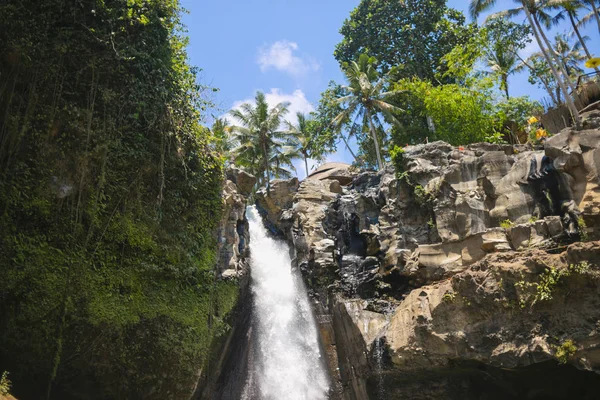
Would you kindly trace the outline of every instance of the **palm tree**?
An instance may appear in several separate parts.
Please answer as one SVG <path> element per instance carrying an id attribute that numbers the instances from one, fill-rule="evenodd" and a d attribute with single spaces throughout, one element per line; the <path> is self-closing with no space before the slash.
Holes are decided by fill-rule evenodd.
<path id="1" fill-rule="evenodd" d="M 573 32 L 577 37 L 580 45 L 589 59 L 593 58 L 585 42 L 585 40 L 580 33 L 579 26 L 581 22 L 578 17 L 578 14 L 583 10 L 587 10 L 587 8 L 581 0 L 548 0 L 545 7 L 552 9 L 557 9 L 561 10 L 553 19 L 553 23 L 557 24 L 567 16 L 573 28 Z M 596 72 L 600 72 L 597 67 L 595 68 Z"/>
<path id="2" fill-rule="evenodd" d="M 559 61 L 572 78 L 577 75 L 583 73 L 583 69 L 579 65 L 587 58 L 581 51 L 582 47 L 579 41 L 571 45 L 567 37 L 563 34 L 557 34 L 555 38 L 554 50 L 558 57 Z"/>
<path id="3" fill-rule="evenodd" d="M 498 44 L 494 45 L 491 51 L 487 52 L 485 59 L 486 66 L 491 69 L 492 73 L 499 77 L 500 81 L 500 89 L 504 91 L 507 99 L 509 99 L 508 80 L 509 76 L 519 71 L 519 59 L 515 49 L 508 48 L 499 42 Z"/>
<path id="4" fill-rule="evenodd" d="M 311 118 L 300 112 L 296 113 L 297 121 L 296 126 L 289 122 L 287 123 L 290 134 L 294 136 L 294 143 L 292 144 L 303 159 L 305 165 L 306 175 L 308 178 L 309 172 L 308 163 L 307 161 L 310 156 L 311 135 L 310 128 Z"/>
<path id="5" fill-rule="evenodd" d="M 231 142 L 229 139 L 230 126 L 229 128 L 228 121 L 224 118 L 217 118 L 214 122 L 210 130 L 213 139 L 212 141 L 216 151 L 228 158 L 231 148 Z"/>
<path id="6" fill-rule="evenodd" d="M 334 126 L 339 126 L 344 123 L 353 120 L 350 137 L 357 126 L 356 121 L 362 120 L 362 129 L 369 132 L 374 143 L 379 170 L 384 167 L 376 126 L 381 127 L 381 123 L 377 117 L 379 113 L 383 114 L 387 122 L 401 126 L 400 122 L 393 113 L 404 111 L 389 102 L 392 97 L 398 94 L 400 90 L 383 91 L 384 87 L 389 81 L 389 72 L 382 78 L 374 66 L 375 59 L 362 53 L 358 60 L 343 64 L 342 69 L 349 84 L 343 88 L 350 94 L 338 99 L 338 104 L 345 104 L 346 108 L 331 121 Z"/>
<path id="7" fill-rule="evenodd" d="M 591 6 L 592 10 L 590 13 L 583 17 L 580 23 L 579 22 L 579 27 L 585 26 L 593 17 L 596 21 L 598 26 L 598 31 L 600 34 L 600 13 L 597 5 L 596 4 L 596 0 L 582 0 L 585 4 L 589 4 Z"/>
<path id="8" fill-rule="evenodd" d="M 513 17 L 524 12 L 528 22 L 531 27 L 539 47 L 564 95 L 565 100 L 577 127 L 580 127 L 581 122 L 579 113 L 569 92 L 566 85 L 571 86 L 568 80 L 568 74 L 556 59 L 556 55 L 552 49 L 552 47 L 545 34 L 540 22 L 541 20 L 547 28 L 551 22 L 551 18 L 544 10 L 545 0 L 514 0 L 512 1 L 520 5 L 520 7 L 503 11 L 496 14 L 492 17 L 503 16 Z M 482 12 L 488 10 L 495 5 L 496 0 L 471 0 L 469 8 L 471 15 L 474 19 Z M 556 63 L 568 82 L 566 84 L 563 80 L 554 63 Z M 576 88 L 572 87 L 573 92 Z"/>
<path id="9" fill-rule="evenodd" d="M 232 138 L 237 145 L 231 152 L 237 164 L 247 167 L 259 178 L 259 182 L 270 188 L 271 172 L 277 177 L 282 177 L 287 175 L 283 166 L 292 164 L 286 148 L 286 141 L 290 136 L 280 130 L 285 115 L 288 111 L 289 103 L 280 103 L 270 109 L 263 92 L 257 92 L 254 104 L 244 103 L 239 108 L 230 111 L 230 115 L 240 124 L 230 128 Z"/>

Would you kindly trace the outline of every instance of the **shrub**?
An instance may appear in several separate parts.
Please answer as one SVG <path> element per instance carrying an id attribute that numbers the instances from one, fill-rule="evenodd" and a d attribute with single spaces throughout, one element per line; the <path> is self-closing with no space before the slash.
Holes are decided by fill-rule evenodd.
<path id="1" fill-rule="evenodd" d="M 0 379 L 0 395 L 4 396 L 8 396 L 10 394 L 11 382 L 8 378 L 8 372 L 4 371 L 1 376 Z"/>
<path id="2" fill-rule="evenodd" d="M 571 357 L 576 353 L 577 349 L 576 345 L 574 343 L 571 339 L 567 339 L 569 340 L 564 341 L 561 345 L 556 347 L 555 357 L 556 357 L 558 361 L 562 364 L 566 364 Z"/>
<path id="3" fill-rule="evenodd" d="M 396 84 L 396 89 L 410 93 L 406 98 L 407 105 L 402 105 L 413 119 L 424 119 L 429 118 L 433 126 L 429 136 L 429 140 L 442 140 L 453 145 L 462 145 L 484 141 L 491 135 L 500 130 L 501 126 L 500 122 L 495 114 L 493 99 L 490 91 L 483 88 L 476 90 L 454 84 L 435 86 L 430 82 L 416 79 L 403 79 Z M 402 146 L 402 137 L 397 134 L 395 140 L 395 145 Z"/>

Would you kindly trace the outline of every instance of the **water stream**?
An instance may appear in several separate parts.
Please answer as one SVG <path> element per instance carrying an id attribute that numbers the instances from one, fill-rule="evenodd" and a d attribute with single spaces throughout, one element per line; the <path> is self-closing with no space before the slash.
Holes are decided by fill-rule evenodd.
<path id="1" fill-rule="evenodd" d="M 288 246 L 283 242 L 277 241 L 269 236 L 255 207 L 251 206 L 247 210 L 250 232 L 251 266 L 251 287 L 254 295 L 255 337 L 255 353 L 243 398 L 249 400 L 324 400 L 328 398 L 329 381 L 323 357 L 320 350 L 317 328 L 307 293 L 299 273 L 292 270 Z"/>

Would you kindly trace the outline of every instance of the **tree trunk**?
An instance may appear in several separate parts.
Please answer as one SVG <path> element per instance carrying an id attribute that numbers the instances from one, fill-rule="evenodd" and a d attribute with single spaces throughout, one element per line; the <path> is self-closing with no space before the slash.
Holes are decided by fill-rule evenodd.
<path id="1" fill-rule="evenodd" d="M 310 176 L 309 175 L 309 170 L 307 161 L 307 157 L 308 156 L 304 155 L 304 160 L 306 172 L 306 177 Z"/>
<path id="2" fill-rule="evenodd" d="M 267 193 L 269 193 L 270 189 L 270 173 L 269 166 L 268 153 L 266 143 L 266 139 L 264 136 L 262 142 L 263 161 L 263 165 L 265 169 L 265 174 Z"/>
<path id="3" fill-rule="evenodd" d="M 383 169 L 384 165 L 381 157 L 379 145 L 377 136 L 372 119 L 370 111 L 369 112 L 369 122 L 371 134 L 374 141 L 377 158 L 378 165 L 378 169 L 381 170 Z"/>
<path id="4" fill-rule="evenodd" d="M 554 104 L 558 107 L 559 103 L 557 100 L 555 95 L 551 89 L 549 84 L 546 80 L 541 77 L 540 78 L 540 79 Z M 522 63 L 532 71 L 533 71 L 533 67 L 525 60 L 517 54 L 517 56 Z"/>
<path id="5" fill-rule="evenodd" d="M 568 12 L 569 17 L 575 33 L 578 38 L 579 42 L 581 43 L 582 47 L 588 58 L 589 59 L 593 58 L 586 44 L 581 35 L 573 14 L 570 12 Z M 595 69 L 596 73 L 600 73 L 600 71 L 597 67 L 593 68 Z"/>
<path id="6" fill-rule="evenodd" d="M 565 100 L 575 122 L 577 129 L 579 129 L 581 124 L 580 116 L 576 107 L 569 93 L 567 88 L 561 78 L 553 63 L 553 62 L 544 46 L 536 27 L 534 20 L 526 4 L 525 0 L 522 0 L 523 7 L 529 23 L 532 27 L 533 32 L 536 39 L 540 48 L 560 88 L 565 96 Z"/>
<path id="7" fill-rule="evenodd" d="M 551 89 L 549 84 L 545 79 L 541 78 L 540 78 L 546 90 L 549 94 L 551 98 L 555 105 L 556 106 L 558 107 L 560 103 Z"/>
<path id="8" fill-rule="evenodd" d="M 506 74 L 502 74 L 502 78 L 501 76 L 503 89 L 504 90 L 507 100 L 511 99 L 510 98 L 508 88 L 508 77 Z"/>
<path id="9" fill-rule="evenodd" d="M 551 43 L 545 34 L 544 30 L 535 14 L 531 15 L 538 29 L 539 33 L 546 44 L 547 48 L 547 52 L 550 54 L 551 58 L 555 61 L 565 78 L 566 85 L 571 89 L 572 94 L 576 91 L 576 87 L 571 81 L 568 72 L 564 67 L 554 49 Z M 566 98 L 570 93 L 565 93 Z"/>
<path id="10" fill-rule="evenodd" d="M 355 160 L 357 159 L 357 157 L 352 150 L 349 145 L 344 135 L 340 131 L 340 135 L 345 144 L 345 145 Z"/>

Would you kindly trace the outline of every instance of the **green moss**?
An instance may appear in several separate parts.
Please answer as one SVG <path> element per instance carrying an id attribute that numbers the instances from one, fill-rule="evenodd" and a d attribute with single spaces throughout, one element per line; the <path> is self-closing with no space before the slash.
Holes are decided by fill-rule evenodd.
<path id="1" fill-rule="evenodd" d="M 227 330 L 227 316 L 236 302 L 237 284 L 214 281 L 217 244 L 215 234 L 221 215 L 222 156 L 213 152 L 206 132 L 199 124 L 202 110 L 210 107 L 191 67 L 187 64 L 178 1 L 90 2 L 10 0 L 0 5 L 0 114 L 10 116 L 0 127 L 0 136 L 7 145 L 0 148 L 0 261 L 3 277 L 0 295 L 0 368 L 10 370 L 19 398 L 44 398 L 49 385 L 59 398 L 185 398 L 208 358 L 208 350 L 216 334 Z"/>
<path id="2" fill-rule="evenodd" d="M 455 301 L 456 297 L 456 293 L 452 292 L 448 292 L 443 295 L 442 299 L 444 302 L 451 303 Z"/>
<path id="3" fill-rule="evenodd" d="M 500 223 L 500 227 L 501 227 L 505 229 L 509 229 L 513 227 L 514 225 L 515 224 L 511 221 L 509 220 L 505 220 Z"/>

